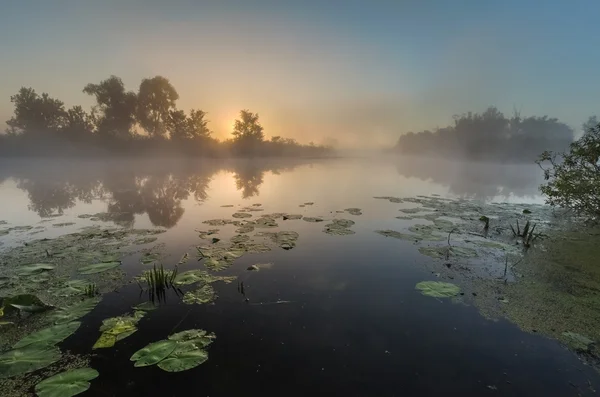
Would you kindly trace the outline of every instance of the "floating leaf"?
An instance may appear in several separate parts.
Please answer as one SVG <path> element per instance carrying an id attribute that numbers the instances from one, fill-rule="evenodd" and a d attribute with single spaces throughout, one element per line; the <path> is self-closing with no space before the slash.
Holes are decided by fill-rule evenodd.
<path id="1" fill-rule="evenodd" d="M 213 288 L 208 284 L 207 284 L 193 291 L 189 291 L 184 294 L 182 301 L 186 304 L 204 304 L 209 303 L 216 299 L 216 294 Z"/>
<path id="2" fill-rule="evenodd" d="M 79 268 L 79 274 L 86 275 L 100 273 L 117 267 L 122 263 L 119 261 L 113 261 L 111 262 L 103 262 L 89 265 Z"/>
<path id="3" fill-rule="evenodd" d="M 111 334 L 107 333 L 102 333 L 95 343 L 92 347 L 92 349 L 105 348 L 109 348 L 114 346 L 117 340 L 116 339 L 116 335 Z"/>
<path id="4" fill-rule="evenodd" d="M 324 220 L 325 219 L 314 217 L 304 217 L 303 220 L 309 222 L 323 222 Z"/>
<path id="5" fill-rule="evenodd" d="M 139 304 L 135 306 L 133 306 L 133 309 L 137 310 L 146 311 L 151 311 L 157 308 L 153 302 L 148 301 Z"/>
<path id="6" fill-rule="evenodd" d="M 212 340 L 216 338 L 215 334 L 213 333 L 208 334 L 205 330 L 197 329 L 191 329 L 189 330 L 183 331 L 169 336 L 168 339 L 173 340 L 179 342 L 194 341 L 202 347 L 204 347 L 212 343 Z"/>
<path id="7" fill-rule="evenodd" d="M 2 305 L 7 314 L 11 312 L 11 311 L 18 310 L 25 312 L 32 313 L 36 313 L 43 312 L 49 310 L 53 308 L 53 306 L 48 305 L 41 301 L 37 296 L 30 294 L 24 294 L 2 299 Z"/>
<path id="8" fill-rule="evenodd" d="M 19 267 L 15 272 L 20 276 L 28 276 L 41 273 L 47 271 L 53 270 L 55 267 L 54 265 L 42 263 L 35 263 L 37 264 L 32 264 Z"/>
<path id="9" fill-rule="evenodd" d="M 191 369 L 203 363 L 208 360 L 208 354 L 206 351 L 199 348 L 192 342 L 184 342 L 182 343 L 178 343 L 176 348 L 169 356 L 158 363 L 158 367 L 168 372 L 179 372 Z"/>
<path id="10" fill-rule="evenodd" d="M 192 270 L 180 273 L 176 276 L 174 280 L 174 284 L 179 285 L 187 285 L 192 284 L 198 282 L 205 282 L 210 276 L 207 271 L 197 270 Z"/>
<path id="11" fill-rule="evenodd" d="M 88 390 L 90 386 L 89 380 L 90 381 L 98 377 L 99 373 L 95 370 L 91 368 L 82 368 L 63 372 L 48 378 L 42 381 L 35 386 L 35 390 L 38 397 L 71 397 L 84 392 Z"/>
<path id="12" fill-rule="evenodd" d="M 61 358 L 61 353 L 58 347 L 40 344 L 35 344 L 23 348 L 10 350 L 0 354 L 0 378 L 5 378 L 32 372 L 50 365 L 57 361 Z"/>
<path id="13" fill-rule="evenodd" d="M 58 287 L 52 288 L 51 293 L 57 296 L 64 297 L 80 295 L 84 295 L 89 284 L 88 280 L 67 280 L 62 286 Z"/>
<path id="14" fill-rule="evenodd" d="M 94 298 L 87 299 L 80 302 L 67 307 L 58 309 L 56 312 L 52 313 L 51 319 L 57 324 L 62 324 L 67 323 L 80 318 L 92 311 L 102 298 L 96 297 Z"/>
<path id="15" fill-rule="evenodd" d="M 132 355 L 130 360 L 135 362 L 134 367 L 140 367 L 147 366 L 156 364 L 170 355 L 175 349 L 177 345 L 177 341 L 169 340 L 168 339 L 152 343 L 141 349 Z"/>
<path id="16" fill-rule="evenodd" d="M 444 282 L 432 281 L 423 281 L 416 284 L 415 288 L 421 291 L 422 294 L 427 296 L 439 298 L 446 298 L 455 296 L 460 293 L 460 288 L 453 284 Z"/>
<path id="17" fill-rule="evenodd" d="M 359 216 L 357 215 L 362 215 L 361 209 L 359 208 L 348 208 L 344 210 L 352 215 Z"/>
<path id="18" fill-rule="evenodd" d="M 303 215 L 299 214 L 286 214 L 283 216 L 283 220 L 298 220 L 303 218 Z"/>
<path id="19" fill-rule="evenodd" d="M 78 322 L 73 322 L 69 323 L 55 325 L 33 333 L 23 338 L 13 346 L 16 349 L 24 347 L 29 345 L 36 344 L 53 345 L 64 340 L 76 331 L 82 323 Z"/>

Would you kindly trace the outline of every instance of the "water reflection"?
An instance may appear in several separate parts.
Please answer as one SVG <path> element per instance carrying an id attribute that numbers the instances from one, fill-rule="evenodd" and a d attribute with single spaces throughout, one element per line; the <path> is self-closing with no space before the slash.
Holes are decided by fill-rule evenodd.
<path id="1" fill-rule="evenodd" d="M 231 172 L 237 189 L 243 198 L 258 196 L 260 187 L 263 183 L 265 172 L 278 173 L 292 170 L 302 162 L 267 161 L 194 162 L 190 163 L 170 162 L 157 164 L 144 161 L 123 161 L 112 164 L 101 163 L 87 163 L 74 165 L 67 163 L 46 165 L 40 161 L 36 165 L 10 164 L 2 164 L 0 182 L 10 178 L 14 179 L 18 188 L 26 192 L 29 200 L 28 208 L 44 218 L 63 214 L 65 210 L 72 208 L 79 202 L 91 203 L 94 198 L 107 201 L 107 218 L 126 226 L 132 226 L 136 215 L 147 214 L 152 225 L 168 228 L 175 226 L 182 217 L 185 211 L 183 201 L 192 198 L 198 203 L 202 203 L 209 198 L 207 191 L 213 176 L 218 172 L 224 170 Z"/>
<path id="2" fill-rule="evenodd" d="M 448 186 L 449 193 L 467 199 L 486 201 L 494 199 L 509 199 L 510 197 L 531 198 L 539 194 L 538 186 L 543 182 L 543 175 L 535 164 L 506 164 L 462 161 L 454 161 L 439 159 L 412 157 L 398 158 L 395 163 L 398 174 L 407 177 L 413 177 L 425 181 L 431 181 L 437 184 Z"/>

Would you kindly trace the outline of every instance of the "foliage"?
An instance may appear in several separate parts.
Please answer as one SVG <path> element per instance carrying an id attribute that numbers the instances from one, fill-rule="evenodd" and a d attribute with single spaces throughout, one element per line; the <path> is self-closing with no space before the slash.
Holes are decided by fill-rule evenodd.
<path id="1" fill-rule="evenodd" d="M 57 347 L 44 344 L 35 344 L 21 348 L 10 350 L 0 354 L 0 378 L 5 378 L 23 374 L 29 373 L 48 366 L 61 358 L 61 352 Z"/>
<path id="2" fill-rule="evenodd" d="M 600 215 L 600 122 L 593 127 L 588 129 L 581 138 L 571 144 L 568 151 L 560 153 L 548 151 L 542 153 L 537 162 L 544 171 L 546 183 L 540 187 L 541 192 L 545 195 L 547 204 L 570 209 L 581 215 L 597 219 Z"/>
<path id="3" fill-rule="evenodd" d="M 84 392 L 88 390 L 90 386 L 89 380 L 90 381 L 98 377 L 99 373 L 95 370 L 91 368 L 78 368 L 80 369 L 69 370 L 55 375 L 40 382 L 35 386 L 35 390 L 38 397 L 71 397 Z"/>
<path id="4" fill-rule="evenodd" d="M 97 117 L 97 133 L 106 137 L 118 137 L 122 138 L 131 136 L 131 131 L 136 119 L 135 114 L 137 102 L 137 95 L 133 92 L 125 90 L 124 84 L 120 78 L 113 75 L 97 84 L 89 84 L 84 87 L 83 92 L 96 98 L 97 105 L 94 109 L 100 113 Z"/>
<path id="5" fill-rule="evenodd" d="M 137 100 L 137 119 L 140 124 L 151 137 L 165 137 L 167 130 L 167 125 L 171 116 L 171 112 L 175 109 L 175 103 L 179 96 L 177 92 L 168 79 L 161 76 L 155 76 L 154 78 L 148 79 L 143 79 L 140 85 Z"/>
<path id="6" fill-rule="evenodd" d="M 495 159 L 521 161 L 533 160 L 532 153 L 539 153 L 545 150 L 563 150 L 573 141 L 573 132 L 571 128 L 554 118 L 533 116 L 524 118 L 517 112 L 509 119 L 495 107 L 490 107 L 482 113 L 470 113 L 454 116 L 454 125 L 449 126 L 432 131 L 423 131 L 419 133 L 408 133 L 400 136 L 395 148 L 396 152 L 406 154 L 417 154 L 438 155 L 483 160 Z"/>
<path id="7" fill-rule="evenodd" d="M 34 89 L 22 87 L 17 94 L 10 97 L 11 102 L 14 104 L 14 116 L 6 122 L 9 127 L 9 131 L 15 134 L 32 134 L 36 135 L 46 133 L 58 132 L 63 125 L 66 114 L 63 101 L 52 98 L 46 93 L 39 95 Z"/>

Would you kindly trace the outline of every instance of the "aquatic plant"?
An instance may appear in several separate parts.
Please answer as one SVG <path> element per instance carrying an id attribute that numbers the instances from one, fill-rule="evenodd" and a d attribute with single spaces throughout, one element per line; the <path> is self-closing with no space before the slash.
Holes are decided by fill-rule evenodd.
<path id="1" fill-rule="evenodd" d="M 6 378 L 33 372 L 39 369 L 44 368 L 58 361 L 61 357 L 61 352 L 57 347 L 45 344 L 33 344 L 22 348 L 19 348 L 0 353 L 0 378 Z"/>
<path id="2" fill-rule="evenodd" d="M 121 265 L 121 261 L 112 261 L 108 262 L 102 262 L 84 266 L 79 269 L 79 274 L 86 275 L 94 274 L 103 272 L 108 270 L 113 269 Z"/>
<path id="3" fill-rule="evenodd" d="M 169 372 L 179 372 L 191 369 L 203 363 L 208 360 L 208 353 L 205 349 L 215 338 L 215 334 L 210 334 L 203 330 L 195 329 L 191 329 L 171 335 L 165 340 L 158 341 L 150 344 L 134 353 L 130 360 L 135 362 L 134 366 L 139 367 L 156 365 L 163 370 Z"/>
<path id="4" fill-rule="evenodd" d="M 460 292 L 460 288 L 453 284 L 444 282 L 434 281 L 423 281 L 416 284 L 415 289 L 419 290 L 423 295 L 432 297 L 441 298 L 447 298 L 457 296 Z"/>
<path id="5" fill-rule="evenodd" d="M 521 230 L 517 219 L 516 224 L 517 229 L 515 229 L 511 223 L 510 226 L 514 237 L 522 238 L 523 245 L 528 249 L 536 238 L 537 239 L 541 234 L 534 234 L 534 231 L 537 225 L 536 223 L 531 226 L 530 221 L 527 221 L 522 231 Z"/>
<path id="6" fill-rule="evenodd" d="M 71 397 L 87 391 L 90 386 L 89 380 L 90 381 L 98 377 L 99 373 L 95 370 L 91 368 L 78 368 L 80 369 L 69 370 L 55 375 L 41 381 L 35 387 L 35 391 L 38 397 Z"/>

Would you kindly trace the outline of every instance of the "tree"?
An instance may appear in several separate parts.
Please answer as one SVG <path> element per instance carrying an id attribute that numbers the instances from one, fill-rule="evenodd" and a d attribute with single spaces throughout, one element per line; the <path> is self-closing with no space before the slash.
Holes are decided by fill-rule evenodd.
<path id="1" fill-rule="evenodd" d="M 7 123 L 10 133 L 17 134 L 36 134 L 52 132 L 57 132 L 63 124 L 66 113 L 64 109 L 64 103 L 59 100 L 51 98 L 46 92 L 39 96 L 34 89 L 22 87 L 17 94 L 10 97 L 11 101 L 14 105 L 14 115 Z"/>
<path id="2" fill-rule="evenodd" d="M 137 100 L 137 119 L 140 124 L 151 137 L 165 137 L 167 130 L 167 124 L 171 115 L 171 111 L 175 109 L 175 102 L 179 99 L 179 95 L 167 78 L 160 76 L 156 76 L 150 79 L 143 79 L 140 85 Z"/>
<path id="3" fill-rule="evenodd" d="M 544 171 L 544 175 L 547 183 L 540 187 L 541 192 L 546 195 L 546 202 L 551 205 L 572 209 L 575 213 L 597 219 L 600 215 L 600 123 L 588 129 L 580 139 L 572 143 L 568 152 L 564 153 L 559 153 L 548 151 L 542 153 L 537 162 Z M 550 164 L 550 168 L 544 168 L 544 164 Z"/>
<path id="4" fill-rule="evenodd" d="M 84 111 L 81 106 L 74 106 L 66 112 L 64 125 L 60 131 L 71 140 L 79 140 L 79 139 L 91 136 L 94 127 L 91 115 Z"/>
<path id="5" fill-rule="evenodd" d="M 264 138 L 263 128 L 260 124 L 259 120 L 259 116 L 257 113 L 253 113 L 247 110 L 242 110 L 240 113 L 240 119 L 236 120 L 232 134 L 235 141 L 253 141 L 262 142 Z"/>
<path id="6" fill-rule="evenodd" d="M 207 112 L 192 109 L 188 117 L 183 110 L 174 110 L 170 112 L 169 122 L 167 123 L 168 129 L 171 139 L 178 141 L 205 139 L 209 139 L 211 132 L 208 127 L 208 121 L 205 117 Z"/>
<path id="7" fill-rule="evenodd" d="M 113 75 L 97 84 L 87 84 L 83 90 L 84 93 L 95 96 L 97 104 L 96 110 L 100 112 L 97 122 L 97 131 L 101 136 L 125 138 L 130 136 L 132 128 L 135 123 L 135 114 L 137 98 L 136 94 L 130 91 L 126 91 L 122 80 L 118 77 Z"/>

